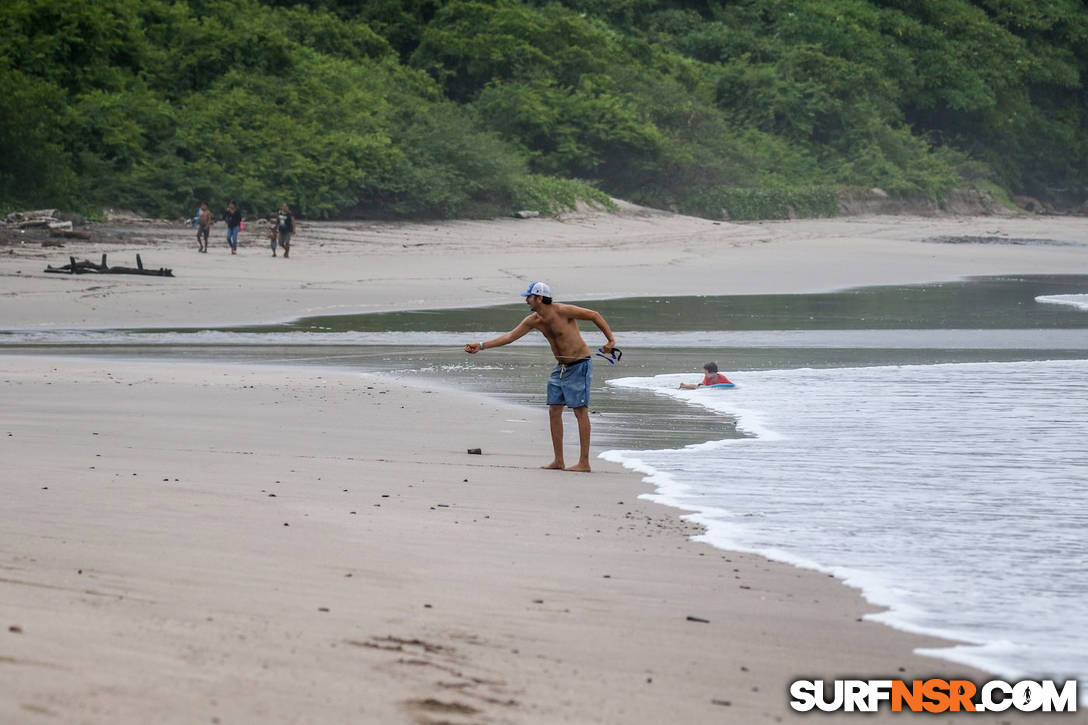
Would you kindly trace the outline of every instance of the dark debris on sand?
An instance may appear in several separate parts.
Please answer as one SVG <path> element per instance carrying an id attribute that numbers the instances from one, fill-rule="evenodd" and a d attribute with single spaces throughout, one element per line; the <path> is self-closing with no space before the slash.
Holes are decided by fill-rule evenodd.
<path id="1" fill-rule="evenodd" d="M 1067 241 L 1044 239 L 1017 238 L 998 236 L 938 236 L 921 240 L 928 243 L 953 244 L 989 244 L 1035 246 L 1060 246 L 1064 247 L 1077 246 L 1086 246 L 1080 243 Z"/>

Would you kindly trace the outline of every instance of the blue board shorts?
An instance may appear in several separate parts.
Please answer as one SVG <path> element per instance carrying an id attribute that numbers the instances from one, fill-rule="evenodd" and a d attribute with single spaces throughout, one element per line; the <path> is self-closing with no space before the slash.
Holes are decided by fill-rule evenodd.
<path id="1" fill-rule="evenodd" d="M 585 407 L 589 405 L 589 398 L 592 369 L 592 359 L 587 357 L 569 364 L 557 364 L 550 376 L 547 387 L 547 405 L 560 405 L 564 404 L 571 408 Z"/>

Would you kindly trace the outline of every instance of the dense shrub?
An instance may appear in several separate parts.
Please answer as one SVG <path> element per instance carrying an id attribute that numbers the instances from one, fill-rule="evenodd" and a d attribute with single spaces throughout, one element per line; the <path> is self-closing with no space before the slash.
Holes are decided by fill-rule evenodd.
<path id="1" fill-rule="evenodd" d="M 686 206 L 681 207 L 681 211 L 700 216 L 732 220 L 783 219 L 803 217 L 833 217 L 837 210 L 837 198 L 835 189 L 831 187 L 778 187 L 756 188 L 716 187 L 693 196 Z"/>
<path id="2" fill-rule="evenodd" d="M 551 215 L 577 210 L 579 201 L 600 209 L 613 210 L 617 208 L 615 202 L 606 194 L 583 181 L 539 175 L 529 175 L 521 178 L 513 185 L 511 205 L 515 210 L 532 210 Z"/>
<path id="3" fill-rule="evenodd" d="M 880 187 L 895 195 L 936 199 L 964 185 L 1076 204 L 1088 195 L 1088 11 L 1080 0 L 734 0 L 381 0 L 364 4 L 347 0 L 100 0 L 10 0 L 0 10 L 0 207 L 62 205 L 84 210 L 111 204 L 163 215 L 188 214 L 200 200 L 220 208 L 233 197 L 247 213 L 267 212 L 286 200 L 303 215 L 456 216 L 570 209 L 580 200 L 607 205 L 609 195 L 658 206 L 735 219 L 828 214 L 836 186 Z"/>

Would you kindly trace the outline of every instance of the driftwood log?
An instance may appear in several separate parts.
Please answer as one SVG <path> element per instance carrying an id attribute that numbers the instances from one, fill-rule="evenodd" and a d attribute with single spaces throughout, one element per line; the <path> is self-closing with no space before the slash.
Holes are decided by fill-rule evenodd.
<path id="1" fill-rule="evenodd" d="M 47 266 L 44 272 L 55 273 L 80 274 L 88 273 L 109 274 L 134 274 L 152 276 L 174 277 L 170 268 L 145 269 L 139 254 L 136 255 L 137 268 L 118 266 L 110 267 L 107 263 L 107 254 L 102 254 L 101 263 L 97 264 L 88 260 L 77 262 L 74 257 L 69 257 L 70 263 L 59 267 Z"/>
<path id="2" fill-rule="evenodd" d="M 86 240 L 91 240 L 91 233 L 86 231 L 79 231 L 68 229 L 51 228 L 49 233 L 51 237 L 70 238 Z"/>

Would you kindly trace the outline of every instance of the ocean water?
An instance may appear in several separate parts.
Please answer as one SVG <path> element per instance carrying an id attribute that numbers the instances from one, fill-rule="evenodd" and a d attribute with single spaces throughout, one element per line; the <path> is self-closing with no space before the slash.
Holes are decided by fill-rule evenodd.
<path id="1" fill-rule="evenodd" d="M 1064 360 L 729 372 L 737 389 L 678 390 L 678 382 L 692 380 L 691 373 L 612 379 L 609 384 L 669 398 L 733 418 L 740 436 L 663 450 L 610 450 L 602 456 L 645 474 L 657 491 L 647 498 L 693 512 L 690 517 L 707 528 L 701 540 L 724 549 L 749 551 L 836 575 L 888 610 L 871 617 L 904 630 L 941 635 L 967 644 L 926 652 L 1008 677 L 1084 678 L 1088 671 L 1088 491 L 1088 360 Z"/>

